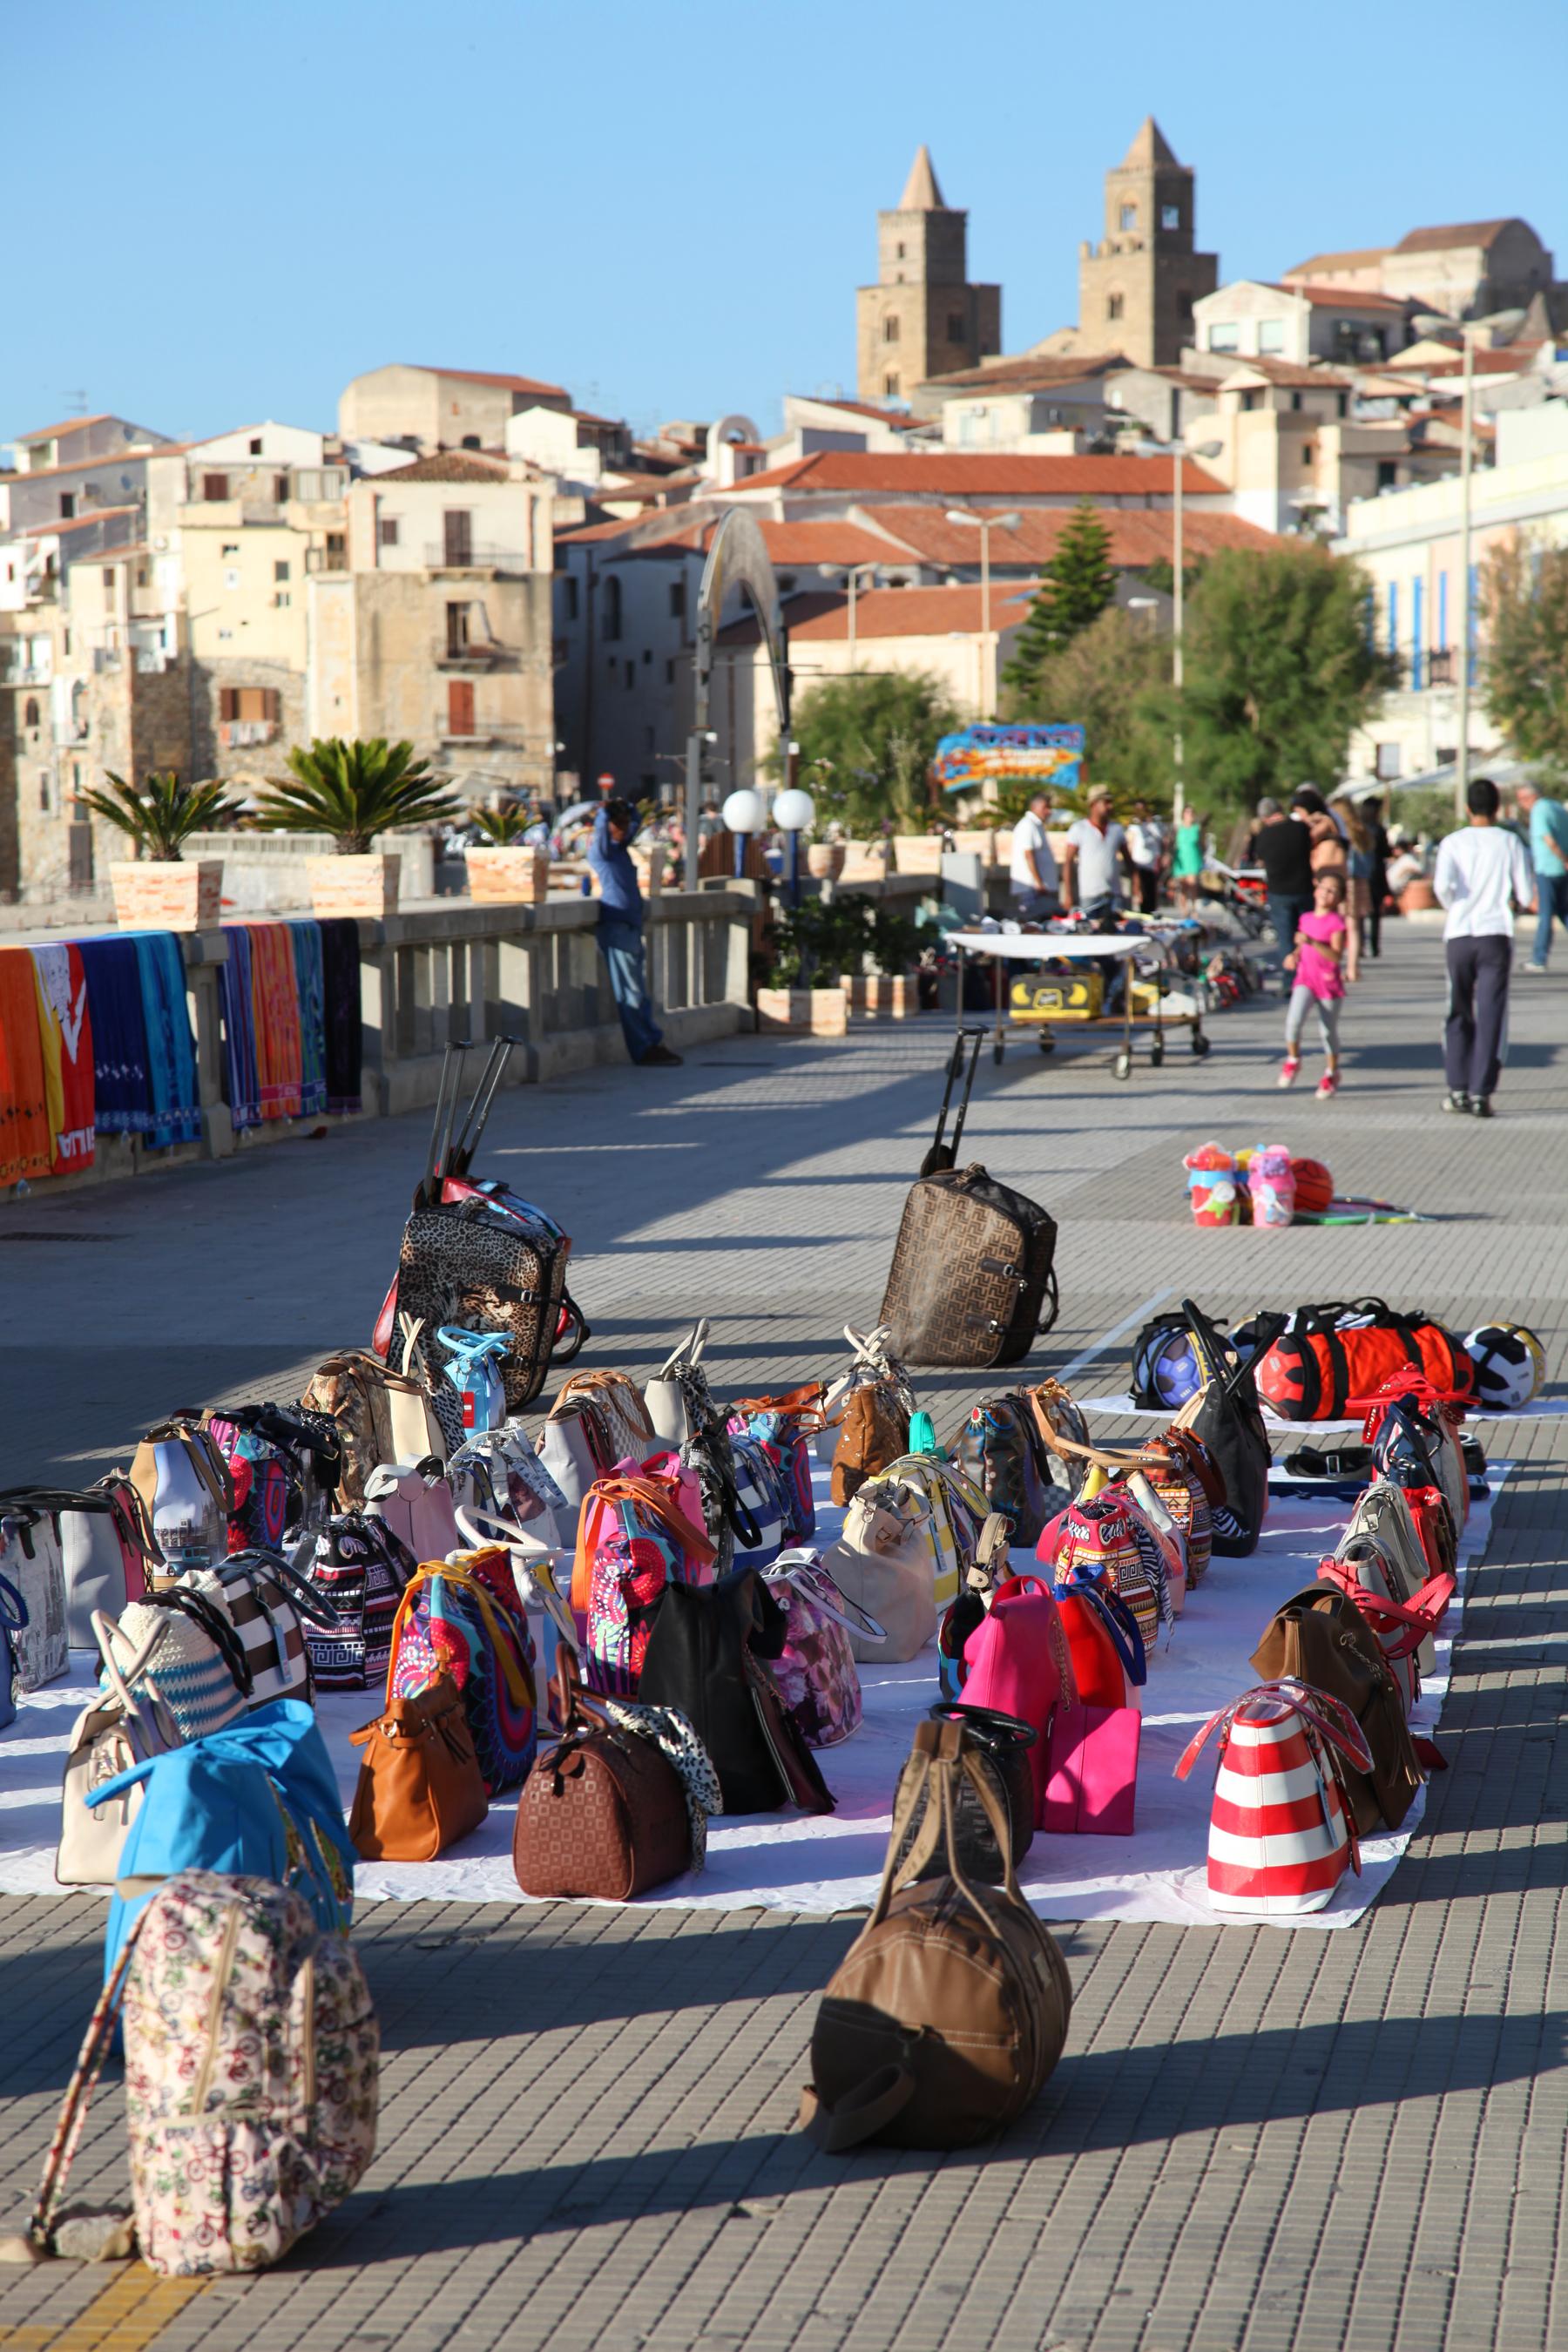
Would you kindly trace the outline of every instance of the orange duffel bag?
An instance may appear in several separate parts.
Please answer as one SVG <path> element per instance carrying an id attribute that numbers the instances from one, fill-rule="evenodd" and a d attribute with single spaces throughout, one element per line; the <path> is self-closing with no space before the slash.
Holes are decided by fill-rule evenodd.
<path id="1" fill-rule="evenodd" d="M 1474 1399 L 1474 1367 L 1460 1340 L 1419 1310 L 1403 1315 L 1377 1297 L 1300 1307 L 1252 1366 L 1259 1397 L 1278 1415 L 1291 1422 L 1345 1418 L 1353 1402 L 1372 1398 L 1390 1376 L 1411 1367 L 1421 1371 L 1443 1399 L 1462 1403 Z M 1245 1354 L 1251 1326 L 1243 1325 L 1232 1337 Z"/>

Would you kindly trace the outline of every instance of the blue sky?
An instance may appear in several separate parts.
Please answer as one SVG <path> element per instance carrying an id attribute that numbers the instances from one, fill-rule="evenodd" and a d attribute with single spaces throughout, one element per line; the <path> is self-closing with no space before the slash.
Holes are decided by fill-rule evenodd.
<path id="1" fill-rule="evenodd" d="M 265 416 L 330 427 L 346 378 L 391 359 L 539 374 L 636 425 L 742 408 L 773 431 L 782 393 L 854 385 L 853 288 L 874 272 L 874 212 L 896 202 L 915 145 L 930 142 L 947 201 L 969 207 L 971 276 L 1003 283 L 1005 345 L 1015 351 L 1075 317 L 1078 240 L 1100 232 L 1101 176 L 1152 110 L 1182 160 L 1198 168 L 1198 236 L 1228 278 L 1272 275 L 1316 249 L 1393 241 L 1412 226 L 1520 213 L 1568 268 L 1568 190 L 1560 121 L 1568 47 L 1563 0 L 1510 0 L 1493 13 L 1439 0 L 1402 11 L 1327 0 L 1304 10 L 1220 0 L 1208 6 L 944 0 L 626 5 L 626 0 L 469 0 L 438 8 L 401 0 L 77 1 L 51 10 L 0 0 L 13 226 L 0 350 L 0 441 L 86 404 L 185 437 Z"/>

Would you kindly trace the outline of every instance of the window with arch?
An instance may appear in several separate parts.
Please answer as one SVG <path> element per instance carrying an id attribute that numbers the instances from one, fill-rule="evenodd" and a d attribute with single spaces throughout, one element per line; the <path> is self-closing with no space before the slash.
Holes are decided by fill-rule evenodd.
<path id="1" fill-rule="evenodd" d="M 883 321 L 883 343 L 890 345 L 899 343 L 900 336 L 900 320 L 897 315 L 888 315 Z"/>
<path id="2" fill-rule="evenodd" d="M 1108 296 L 1106 305 L 1106 316 L 1109 320 L 1119 320 L 1123 317 L 1124 299 L 1121 292 L 1113 292 Z"/>
<path id="3" fill-rule="evenodd" d="M 884 380 L 884 394 L 886 397 L 897 397 L 900 391 L 900 378 L 895 371 L 886 373 Z"/>
<path id="4" fill-rule="evenodd" d="M 1161 205 L 1161 228 L 1168 232 L 1179 231 L 1182 226 L 1181 207 L 1179 203 L 1168 202 Z"/>
<path id="5" fill-rule="evenodd" d="M 1124 232 L 1135 230 L 1138 225 L 1138 207 L 1135 202 L 1123 202 L 1120 207 L 1119 223 L 1121 230 Z"/>
<path id="6" fill-rule="evenodd" d="M 622 584 L 619 577 L 613 574 L 604 582 L 604 635 L 607 642 L 618 641 L 621 636 L 623 625 L 622 602 Z"/>
<path id="7" fill-rule="evenodd" d="M 37 730 L 40 724 L 40 713 L 39 705 L 36 698 L 28 698 L 25 705 L 24 715 L 24 724 L 27 729 Z"/>

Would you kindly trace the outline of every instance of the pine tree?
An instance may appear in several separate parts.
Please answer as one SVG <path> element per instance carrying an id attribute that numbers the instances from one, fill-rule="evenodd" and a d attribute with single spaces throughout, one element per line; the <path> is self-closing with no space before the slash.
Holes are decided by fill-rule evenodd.
<path id="1" fill-rule="evenodd" d="M 1085 499 L 1074 510 L 1064 528 L 1055 553 L 1043 567 L 1040 585 L 1002 676 L 1020 712 L 1048 718 L 1053 714 L 1034 711 L 1043 666 L 1099 617 L 1113 600 L 1116 577 L 1110 562 L 1110 535 L 1092 503 Z"/>

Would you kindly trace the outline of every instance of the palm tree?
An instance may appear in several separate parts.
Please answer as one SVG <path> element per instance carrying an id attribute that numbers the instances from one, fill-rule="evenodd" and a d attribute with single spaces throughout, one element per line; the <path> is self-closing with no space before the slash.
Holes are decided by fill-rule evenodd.
<path id="1" fill-rule="evenodd" d="M 389 745 L 384 739 L 357 740 L 315 740 L 308 751 L 296 748 L 287 755 L 290 776 L 270 778 L 253 821 L 263 829 L 331 835 L 339 856 L 368 853 L 377 833 L 454 817 L 461 805 L 444 780 L 435 775 L 406 740 Z"/>
<path id="2" fill-rule="evenodd" d="M 527 832 L 535 820 L 524 810 L 510 808 L 500 810 L 478 809 L 470 812 L 468 821 L 482 836 L 484 845 L 493 847 L 519 846 L 522 845 Z"/>
<path id="3" fill-rule="evenodd" d="M 105 772 L 110 791 L 89 788 L 76 793 L 76 803 L 132 837 L 138 854 L 158 860 L 182 862 L 184 844 L 191 835 L 231 823 L 239 814 L 238 804 L 229 799 L 223 782 L 214 780 L 186 784 L 172 771 L 149 772 L 139 788 L 113 772 Z"/>

